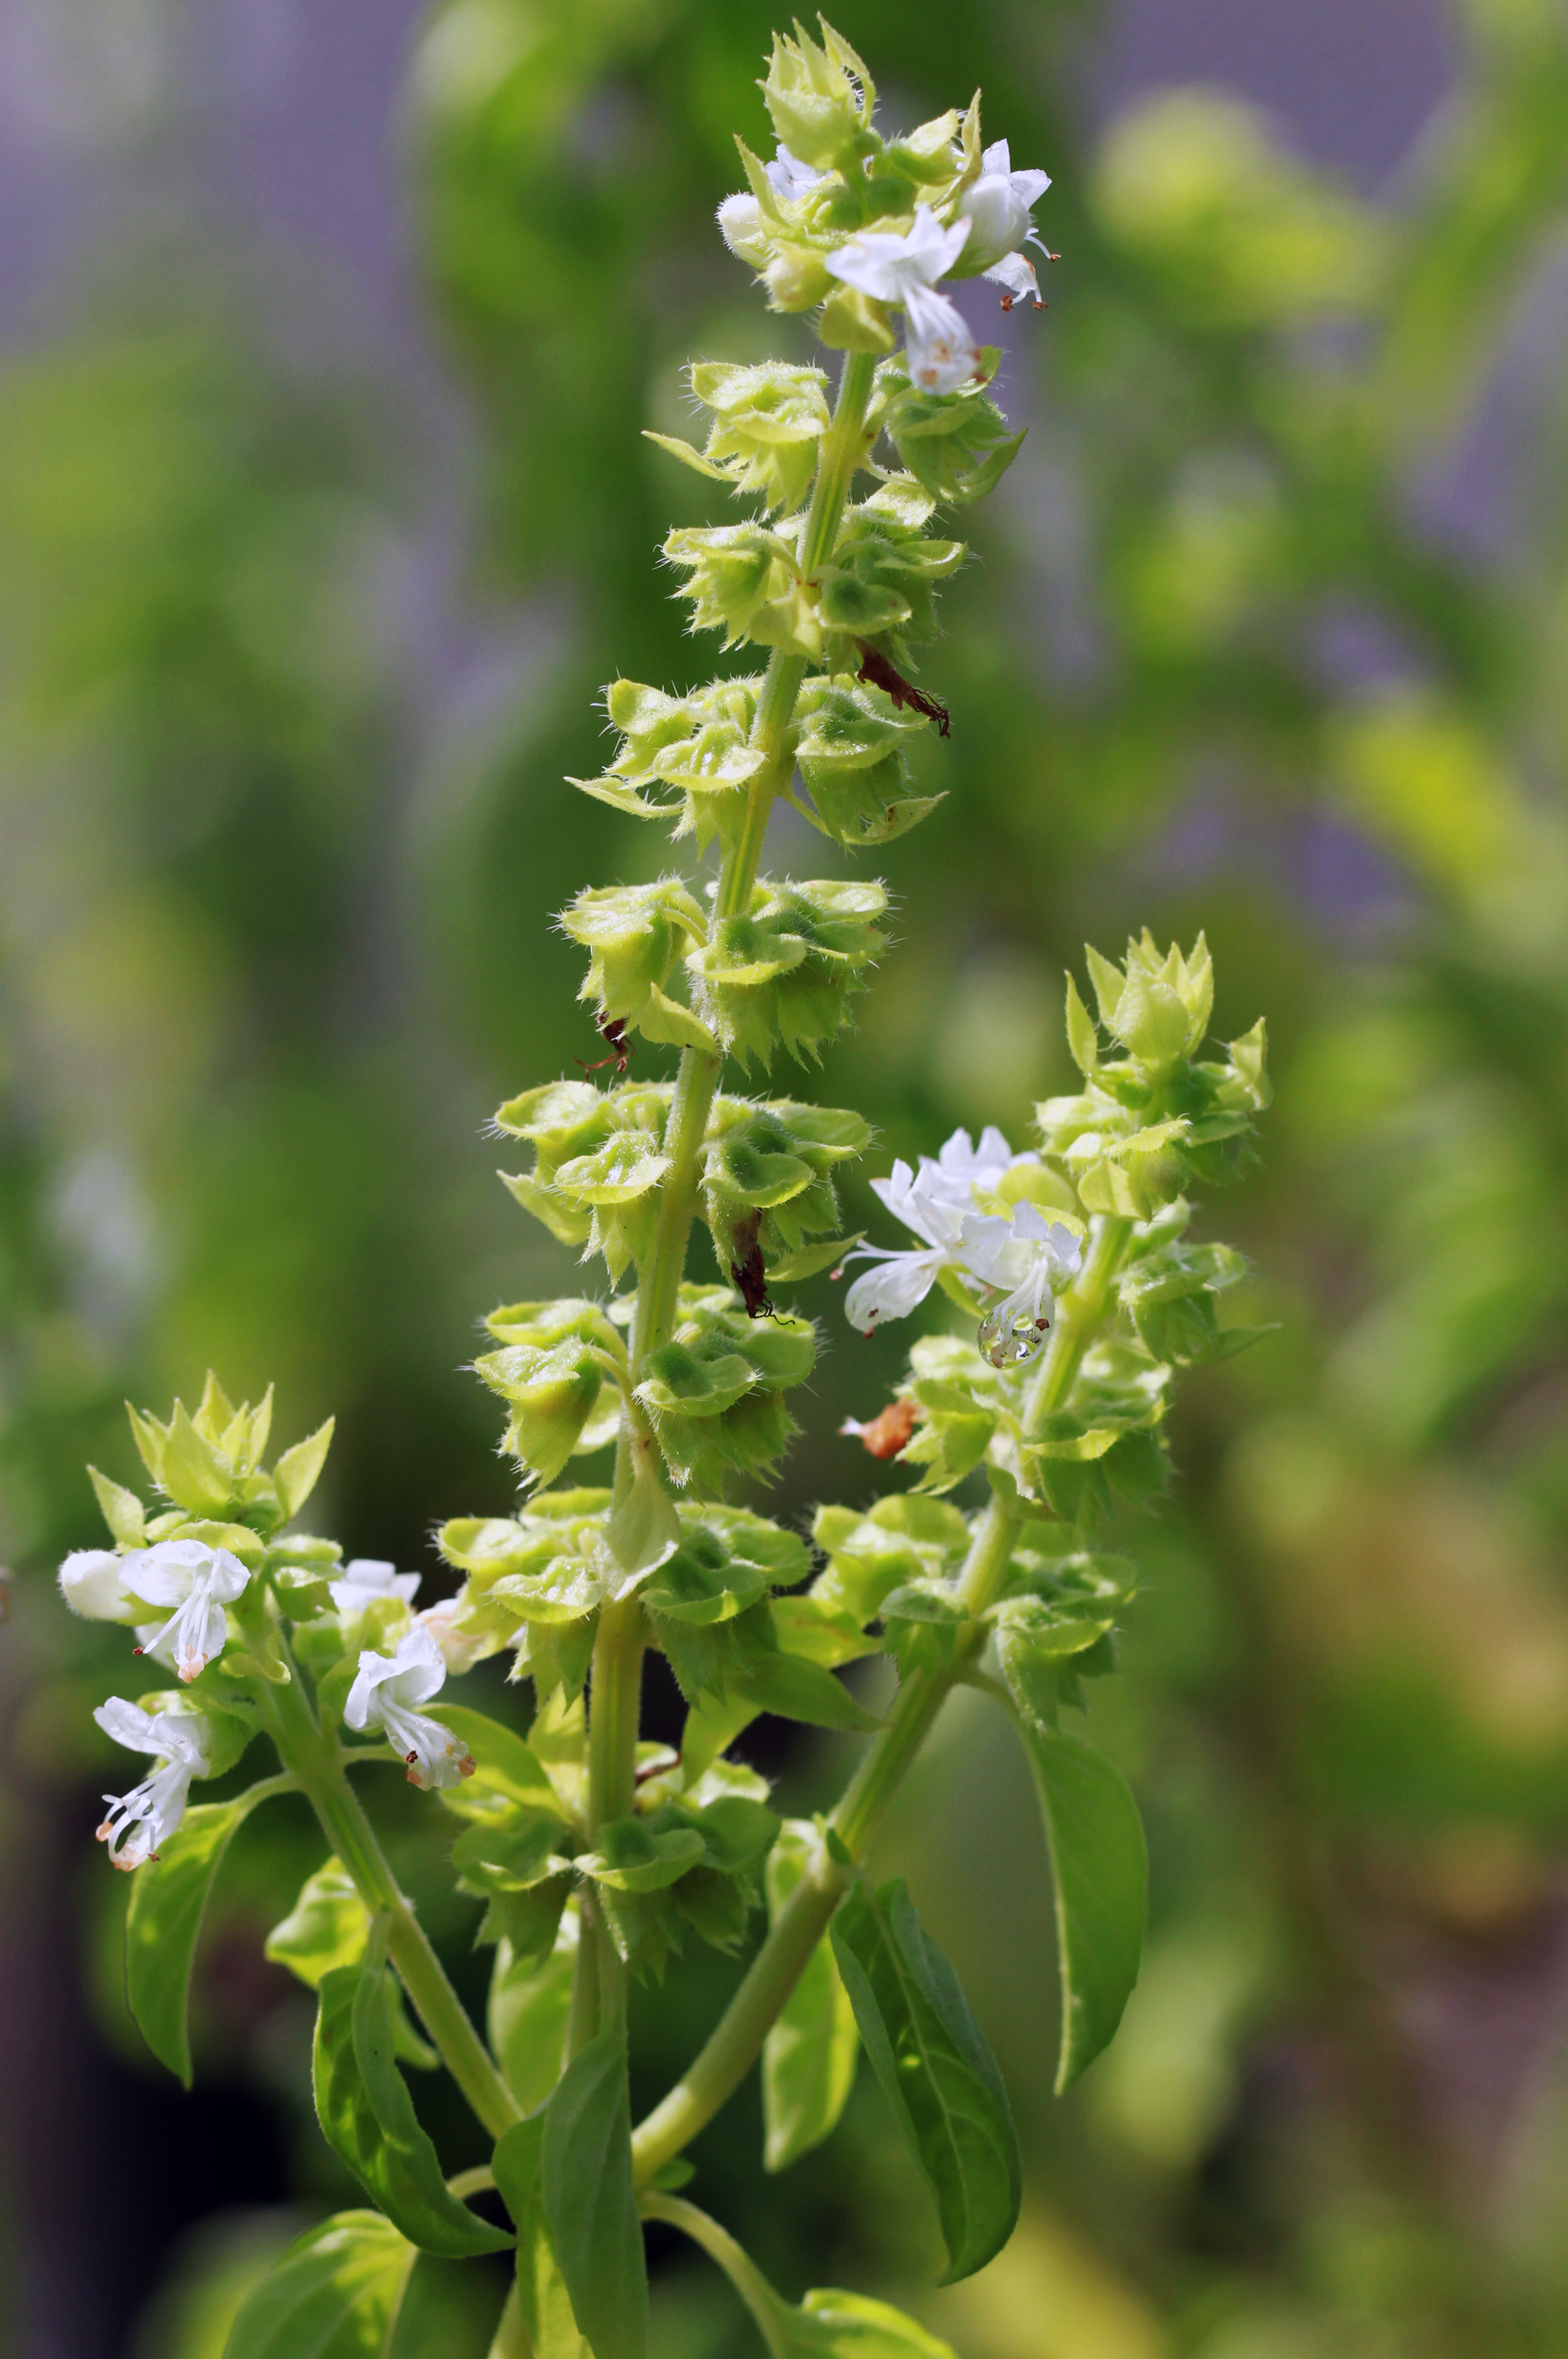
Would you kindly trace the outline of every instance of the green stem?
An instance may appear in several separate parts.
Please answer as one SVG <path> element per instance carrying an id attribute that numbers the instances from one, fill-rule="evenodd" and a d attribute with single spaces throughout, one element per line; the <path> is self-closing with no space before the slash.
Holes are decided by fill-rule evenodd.
<path id="1" fill-rule="evenodd" d="M 677 2197 L 649 2192 L 639 2198 L 641 2216 L 674 2226 L 696 2242 L 726 2274 L 757 2323 L 772 2359 L 790 2359 L 790 2345 L 783 2316 L 785 2304 L 741 2246 L 714 2221 L 697 2207 Z"/>
<path id="2" fill-rule="evenodd" d="M 523 2318 L 518 2287 L 515 2279 L 508 2291 L 488 2354 L 488 2359 L 534 2359 L 534 2348 Z"/>
<path id="3" fill-rule="evenodd" d="M 427 2033 L 480 2121 L 495 2137 L 521 2117 L 521 2111 L 503 2081 L 408 1901 L 400 1892 L 368 1818 L 344 1775 L 336 1738 L 321 1731 L 302 1690 L 297 1669 L 290 1661 L 289 1681 L 266 1689 L 266 1701 L 278 1753 L 314 1810 L 330 1843 L 373 1916 L 386 1915 L 389 1954 Z M 288 1648 L 279 1630 L 277 1642 L 287 1659 Z"/>
<path id="4" fill-rule="evenodd" d="M 635 1596 L 602 1608 L 593 1650 L 589 1734 L 588 1821 L 591 1833 L 631 1813 L 635 1804 L 637 1748 L 640 1713 L 641 1666 L 648 1637 L 640 1602 Z M 624 2008 L 624 1967 L 599 1909 L 584 1910 L 584 1940 L 580 1940 L 574 1977 L 571 2039 L 573 2053 Z"/>
<path id="5" fill-rule="evenodd" d="M 780 1912 L 713 2033 L 689 2071 L 633 2134 L 634 2168 L 639 2184 L 646 2184 L 719 2110 L 747 2072 L 853 1877 L 833 1864 L 824 1846 Z M 950 1665 L 939 1673 L 917 1673 L 901 1686 L 889 1720 L 867 1750 L 832 1817 L 831 1826 L 854 1863 L 863 1862 L 887 1809 L 953 1687 L 964 1676 L 985 1642 L 981 1618 L 1000 1593 L 1021 1520 L 996 1495 L 975 1526 L 958 1591 L 973 1620 Z M 1065 1401 L 1083 1355 L 1105 1315 L 1133 1223 L 1108 1217 L 1097 1223 L 1083 1269 L 1060 1306 L 1056 1326 L 1025 1408 L 1025 1431 L 1038 1431 L 1045 1417 Z"/>

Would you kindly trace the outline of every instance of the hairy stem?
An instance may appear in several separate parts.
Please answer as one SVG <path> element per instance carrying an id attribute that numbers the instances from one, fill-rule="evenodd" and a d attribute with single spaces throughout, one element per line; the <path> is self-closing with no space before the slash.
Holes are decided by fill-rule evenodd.
<path id="1" fill-rule="evenodd" d="M 664 1182 L 654 1241 L 641 1266 L 631 1352 L 633 1384 L 640 1381 L 648 1354 L 670 1338 L 697 1196 L 697 1167 L 723 1060 L 696 1048 L 683 1050 L 664 1139 L 672 1166 Z M 714 922 L 746 911 L 757 879 L 768 818 L 793 765 L 789 729 L 806 667 L 805 658 L 776 649 L 770 658 L 752 730 L 752 744 L 769 756 L 749 788 L 746 815 L 723 863 L 714 899 Z M 801 546 L 802 572 L 809 577 L 832 551 L 855 471 L 866 451 L 865 418 L 872 388 L 875 364 L 868 355 L 845 356 L 833 422 L 820 447 L 818 469 Z M 625 1442 L 617 1460 L 617 1491 L 624 1491 L 630 1479 L 629 1445 Z"/>
<path id="2" fill-rule="evenodd" d="M 321 1729 L 291 1662 L 289 1680 L 264 1691 L 272 1734 L 281 1758 L 310 1801 L 337 1857 L 347 1870 L 368 1910 L 387 1919 L 388 1952 L 426 2031 L 478 2118 L 495 2137 L 522 2116 L 408 1901 L 400 1892 L 369 1820 L 345 1777 L 337 1739 Z M 288 1657 L 280 1632 L 277 1642 Z"/>
<path id="3" fill-rule="evenodd" d="M 647 1625 L 639 1601 L 635 1597 L 603 1607 L 593 1651 L 589 1738 L 589 1832 L 631 1813 L 635 1799 L 636 1756 L 640 1712 L 641 1665 L 647 1644 Z M 587 1939 L 579 1942 L 569 2040 L 573 2053 L 623 2008 L 625 1969 L 598 1908 L 584 1912 Z"/>
<path id="4" fill-rule="evenodd" d="M 781 1910 L 715 2030 L 688 2071 L 633 2134 L 634 2169 L 640 2186 L 673 2158 L 723 2105 L 749 2070 L 852 1878 L 823 1847 Z M 959 1587 L 973 1621 L 951 1664 L 940 1672 L 917 1673 L 901 1686 L 888 1722 L 871 1744 L 829 1821 L 852 1862 L 862 1863 L 891 1799 L 953 1686 L 964 1677 L 985 1644 L 981 1618 L 1000 1593 L 1021 1519 L 996 1496 L 975 1524 Z M 1037 1431 L 1045 1417 L 1065 1400 L 1086 1349 L 1104 1320 L 1133 1224 L 1124 1219 L 1098 1221 L 1082 1274 L 1061 1304 L 1052 1337 L 1026 1405 L 1025 1431 Z"/>
<path id="5" fill-rule="evenodd" d="M 713 1053 L 691 1048 L 682 1052 L 663 1143 L 671 1164 L 663 1184 L 654 1237 L 640 1267 L 630 1353 L 632 1386 L 640 1382 L 649 1357 L 672 1333 L 691 1224 L 697 1212 L 700 1158 L 723 1060 Z M 637 1683 L 644 1641 L 640 1609 L 606 1608 L 595 1643 L 591 1696 L 590 1820 L 593 1827 L 631 1809 L 637 1735 Z M 744 820 L 725 853 L 714 897 L 714 923 L 749 908 L 772 806 L 789 781 L 793 757 L 790 726 L 806 667 L 805 658 L 776 649 L 769 661 L 752 730 L 752 743 L 768 757 L 750 786 Z M 832 425 L 823 437 L 801 548 L 802 572 L 809 577 L 833 549 L 854 473 L 866 448 L 865 419 L 876 370 L 869 356 L 846 354 Z M 602 2027 L 620 1995 L 624 1974 L 596 1908 L 587 1909 L 594 1938 L 579 1948 L 570 2038 L 574 2049 Z M 637 1451 L 653 1445 L 635 1401 L 627 1408 L 617 1444 L 614 1493 L 617 1506 L 631 1491 Z"/>

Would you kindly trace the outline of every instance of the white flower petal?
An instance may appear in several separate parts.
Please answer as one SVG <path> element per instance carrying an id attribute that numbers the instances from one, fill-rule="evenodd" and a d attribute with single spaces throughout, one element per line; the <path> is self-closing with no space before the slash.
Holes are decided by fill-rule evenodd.
<path id="1" fill-rule="evenodd" d="M 907 363 L 911 382 L 931 392 L 953 392 L 971 380 L 981 366 L 981 353 L 960 310 L 945 297 L 928 288 L 910 288 L 905 299 Z"/>
<path id="2" fill-rule="evenodd" d="M 189 1539 L 160 1542 L 147 1549 L 127 1552 L 123 1560 L 122 1577 L 127 1588 L 136 1597 L 152 1605 L 177 1606 L 188 1598 L 194 1583 L 210 1571 L 215 1552 L 200 1541 Z"/>
<path id="3" fill-rule="evenodd" d="M 111 1807 L 96 1833 L 107 1844 L 110 1861 L 117 1869 L 133 1870 L 157 1855 L 159 1846 L 181 1823 L 187 1802 L 192 1769 L 183 1763 L 169 1762 L 123 1797 L 104 1796 Z"/>
<path id="4" fill-rule="evenodd" d="M 1010 1279 L 1009 1257 L 1018 1251 L 1009 1222 L 997 1215 L 965 1214 L 960 1224 L 958 1259 L 967 1271 L 987 1284 L 1008 1282 L 998 1274 L 1006 1269 Z"/>
<path id="5" fill-rule="evenodd" d="M 1076 1277 L 1082 1266 L 1082 1244 L 1075 1233 L 1064 1223 L 1054 1220 L 1036 1205 L 1025 1200 L 1014 1207 L 1011 1225 L 1016 1237 L 1042 1248 L 1057 1280 Z"/>
<path id="6" fill-rule="evenodd" d="M 156 1755 L 163 1751 L 156 1718 L 140 1707 L 122 1698 L 111 1697 L 102 1706 L 95 1708 L 93 1715 L 99 1727 L 116 1743 L 127 1748 Z"/>
<path id="7" fill-rule="evenodd" d="M 175 1710 L 154 1715 L 121 1698 L 111 1698 L 93 1713 L 98 1724 L 119 1744 L 160 1756 L 154 1772 L 124 1797 L 104 1796 L 111 1808 L 96 1832 L 107 1844 L 113 1864 L 130 1871 L 156 1855 L 160 1843 L 176 1830 L 184 1815 L 191 1776 L 206 1774 L 211 1756 L 211 1728 L 205 1718 Z"/>
<path id="8" fill-rule="evenodd" d="M 1034 266 L 1020 251 L 1006 254 L 981 275 L 988 281 L 1001 285 L 1006 289 L 1003 309 L 1010 309 L 1013 300 L 1029 299 L 1037 309 L 1044 307 Z"/>
<path id="9" fill-rule="evenodd" d="M 775 192 L 788 201 L 797 200 L 810 192 L 825 176 L 800 161 L 787 147 L 779 145 L 775 160 L 765 167 L 766 176 Z"/>
<path id="10" fill-rule="evenodd" d="M 341 1576 L 328 1583 L 332 1602 L 341 1614 L 361 1613 L 376 1598 L 394 1597 L 411 1606 L 421 1582 L 419 1573 L 399 1573 L 390 1560 L 354 1559 L 345 1563 Z"/>
<path id="11" fill-rule="evenodd" d="M 447 1666 L 438 1641 L 428 1627 L 417 1622 L 400 1639 L 396 1656 L 388 1657 L 367 1648 L 360 1652 L 356 1676 L 344 1706 L 344 1720 L 350 1727 L 360 1731 L 373 1725 L 387 1726 L 388 1711 L 407 1710 L 427 1701 L 440 1690 L 447 1675 Z"/>
<path id="12" fill-rule="evenodd" d="M 390 1700 L 382 1702 L 382 1723 L 392 1746 L 407 1763 L 408 1781 L 423 1790 L 452 1787 L 474 1773 L 475 1765 L 464 1744 L 447 1728 L 436 1721 Z"/>
<path id="13" fill-rule="evenodd" d="M 875 1255 L 879 1266 L 862 1274 L 849 1289 L 844 1307 L 849 1322 L 866 1334 L 886 1320 L 906 1317 L 929 1294 L 947 1256 L 940 1252 L 880 1253 L 869 1248 L 861 1250 L 867 1258 Z"/>
<path id="14" fill-rule="evenodd" d="M 493 1635 L 477 1636 L 458 1630 L 452 1625 L 459 1606 L 456 1598 L 448 1598 L 423 1611 L 417 1618 L 417 1624 L 433 1638 L 441 1651 L 448 1675 L 460 1676 L 471 1669 L 478 1662 L 501 1650 L 503 1640 Z"/>
<path id="15" fill-rule="evenodd" d="M 976 1161 L 981 1173 L 995 1172 L 998 1177 L 1016 1162 L 1037 1162 L 1038 1155 L 1029 1152 L 1016 1158 L 1006 1137 L 996 1125 L 987 1125 L 982 1134 Z"/>
<path id="16" fill-rule="evenodd" d="M 871 231 L 846 244 L 825 260 L 828 272 L 877 299 L 906 306 L 930 289 L 950 268 L 969 238 L 970 223 L 964 219 L 944 229 L 926 205 L 917 210 L 913 227 L 906 235 Z"/>

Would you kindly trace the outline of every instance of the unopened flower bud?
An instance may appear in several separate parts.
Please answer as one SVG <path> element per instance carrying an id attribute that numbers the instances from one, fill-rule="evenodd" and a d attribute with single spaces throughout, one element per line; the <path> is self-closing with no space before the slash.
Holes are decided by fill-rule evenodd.
<path id="1" fill-rule="evenodd" d="M 760 273 L 767 267 L 772 249 L 758 201 L 750 193 L 739 192 L 725 199 L 717 209 L 717 222 L 725 243 L 735 256 Z"/>
<path id="2" fill-rule="evenodd" d="M 58 1577 L 61 1595 L 69 1609 L 82 1618 L 134 1625 L 145 1608 L 126 1594 L 122 1579 L 122 1559 L 112 1550 L 82 1549 L 71 1552 L 60 1567 Z"/>
<path id="3" fill-rule="evenodd" d="M 803 311 L 824 300 L 833 290 L 833 283 L 823 258 L 811 247 L 791 245 L 777 247 L 763 274 L 773 310 L 786 314 Z"/>

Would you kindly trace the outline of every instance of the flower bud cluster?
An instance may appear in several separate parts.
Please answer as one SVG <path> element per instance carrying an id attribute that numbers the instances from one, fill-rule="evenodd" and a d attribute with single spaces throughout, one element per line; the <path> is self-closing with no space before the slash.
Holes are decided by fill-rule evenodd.
<path id="1" fill-rule="evenodd" d="M 897 314 L 902 312 L 909 381 L 927 393 L 953 393 L 982 371 L 982 356 L 961 311 L 941 287 L 945 278 L 981 275 L 1002 288 L 1004 309 L 1022 296 L 1040 305 L 1038 280 L 1023 246 L 1040 243 L 1031 210 L 1051 184 L 1044 171 L 1013 168 L 1007 141 L 982 146 L 978 95 L 964 114 L 952 109 L 905 136 L 886 140 L 874 125 L 875 91 L 864 63 L 825 21 L 820 44 L 803 30 L 778 38 L 763 92 L 779 149 L 766 166 L 738 141 L 749 188 L 720 205 L 719 226 L 733 253 L 757 271 L 776 310 L 793 313 L 822 306 L 818 332 L 830 347 L 880 355 L 894 351 Z"/>

